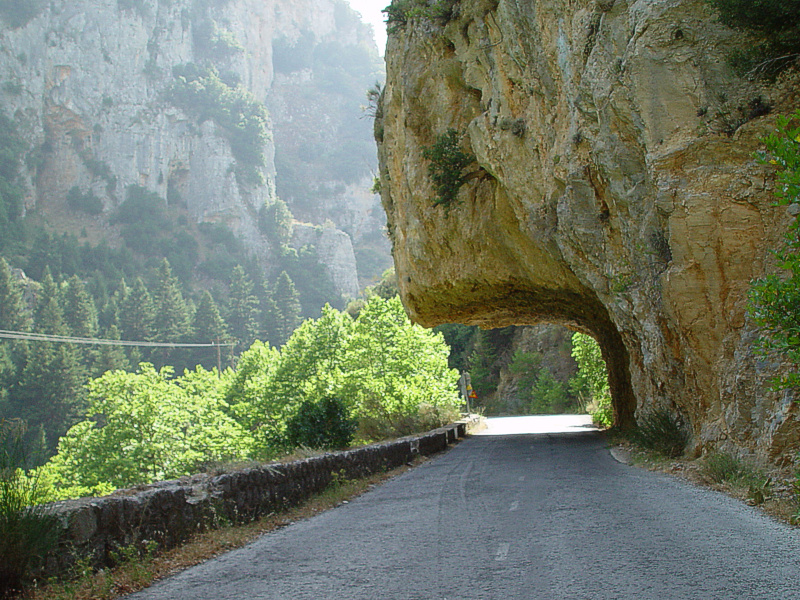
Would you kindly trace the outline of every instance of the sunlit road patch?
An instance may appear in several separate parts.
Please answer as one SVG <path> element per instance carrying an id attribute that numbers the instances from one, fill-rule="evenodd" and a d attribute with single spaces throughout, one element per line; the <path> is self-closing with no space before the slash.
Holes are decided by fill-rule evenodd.
<path id="1" fill-rule="evenodd" d="M 474 435 L 487 436 L 515 435 L 528 434 L 569 433 L 579 433 L 598 430 L 592 423 L 590 415 L 533 415 L 531 416 L 497 417 L 486 418 L 487 428 Z"/>

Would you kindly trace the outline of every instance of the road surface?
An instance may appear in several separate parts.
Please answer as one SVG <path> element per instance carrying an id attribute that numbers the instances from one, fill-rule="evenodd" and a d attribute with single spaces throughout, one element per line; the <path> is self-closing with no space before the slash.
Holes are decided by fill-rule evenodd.
<path id="1" fill-rule="evenodd" d="M 722 494 L 692 486 L 679 480 L 615 462 L 601 438 L 584 420 L 547 418 L 493 420 L 490 429 L 343 506 L 266 535 L 248 546 L 188 570 L 129 597 L 133 600 L 538 600 L 715 600 L 800 599 L 800 533 Z"/>

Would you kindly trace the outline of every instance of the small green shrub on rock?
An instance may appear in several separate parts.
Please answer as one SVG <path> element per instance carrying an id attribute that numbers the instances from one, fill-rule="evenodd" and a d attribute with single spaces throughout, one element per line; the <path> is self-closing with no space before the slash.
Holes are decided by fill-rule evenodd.
<path id="1" fill-rule="evenodd" d="M 437 137 L 435 143 L 423 151 L 423 157 L 430 161 L 429 174 L 434 184 L 436 191 L 436 197 L 433 205 L 449 205 L 456 200 L 459 189 L 467 180 L 467 174 L 463 171 L 475 160 L 474 156 L 461 150 L 459 143 L 459 133 L 454 129 L 450 128 L 443 134 Z"/>
<path id="2" fill-rule="evenodd" d="M 772 385 L 776 390 L 800 386 L 800 109 L 792 117 L 778 117 L 776 131 L 765 139 L 767 151 L 761 158 L 764 162 L 777 166 L 775 193 L 777 204 L 790 206 L 795 216 L 784 237 L 785 245 L 774 252 L 780 270 L 755 281 L 751 284 L 749 311 L 755 322 L 763 330 L 757 346 L 765 353 L 776 353 L 792 364 L 792 372 L 775 380 Z"/>
<path id="3" fill-rule="evenodd" d="M 394 33 L 401 29 L 411 20 L 419 19 L 444 25 L 456 18 L 459 0 L 393 0 L 383 11 L 386 15 L 387 29 L 389 33 Z"/>

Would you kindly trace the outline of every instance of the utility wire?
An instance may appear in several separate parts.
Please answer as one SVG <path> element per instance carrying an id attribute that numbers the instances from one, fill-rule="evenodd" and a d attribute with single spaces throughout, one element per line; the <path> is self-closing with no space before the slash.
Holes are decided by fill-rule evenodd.
<path id="1" fill-rule="evenodd" d="M 109 339 L 76 337 L 3 330 L 0 330 L 0 338 L 5 339 L 10 339 L 64 343 L 104 345 L 150 347 L 167 347 L 171 348 L 182 347 L 211 347 L 234 346 L 234 343 L 219 343 L 215 342 L 202 344 L 200 343 L 183 343 L 113 340 Z"/>

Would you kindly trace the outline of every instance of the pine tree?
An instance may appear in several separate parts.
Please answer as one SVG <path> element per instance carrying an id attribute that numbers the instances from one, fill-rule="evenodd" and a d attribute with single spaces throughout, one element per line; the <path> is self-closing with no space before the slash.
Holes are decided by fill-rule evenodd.
<path id="1" fill-rule="evenodd" d="M 274 299 L 272 294 L 265 282 L 262 287 L 262 292 L 260 296 L 260 323 L 259 334 L 262 339 L 268 341 L 271 345 L 275 346 L 279 345 L 280 340 L 279 329 L 282 317 L 280 309 Z"/>
<path id="2" fill-rule="evenodd" d="M 73 336 L 92 338 L 96 336 L 98 327 L 97 318 L 97 310 L 93 300 L 87 291 L 83 282 L 74 274 L 68 281 L 63 293 L 63 307 L 65 324 Z M 91 347 L 86 345 L 76 348 L 76 355 L 83 365 L 88 366 L 92 359 L 94 351 Z"/>
<path id="3" fill-rule="evenodd" d="M 53 335 L 67 335 L 68 331 L 64 318 L 63 310 L 59 301 L 59 289 L 52 276 L 49 267 L 45 267 L 44 273 L 41 283 L 41 290 L 36 303 L 36 307 L 34 315 L 34 328 L 37 333 Z"/>
<path id="4" fill-rule="evenodd" d="M 237 342 L 237 350 L 240 352 L 248 348 L 255 340 L 258 333 L 258 301 L 253 292 L 253 284 L 240 264 L 233 269 L 230 287 L 230 299 L 227 314 L 227 321 L 231 334 Z"/>
<path id="5" fill-rule="evenodd" d="M 132 288 L 125 287 L 125 295 L 120 299 L 119 312 L 120 327 L 123 339 L 134 341 L 149 341 L 153 334 L 153 325 L 155 310 L 152 297 L 141 278 L 137 278 Z"/>
<path id="6" fill-rule="evenodd" d="M 13 276 L 10 268 L 7 262 L 0 256 L 0 329 L 16 331 L 27 331 L 30 326 L 30 319 L 23 300 L 22 291 Z"/>
<path id="7" fill-rule="evenodd" d="M 163 259 L 158 271 L 158 282 L 153 297 L 155 309 L 155 317 L 153 321 L 155 340 L 161 342 L 184 342 L 188 337 L 191 330 L 191 324 L 189 312 L 181 290 L 179 281 L 172 273 L 169 260 Z M 183 365 L 187 358 L 186 353 L 176 349 L 164 348 L 159 350 L 160 366 L 165 366 L 170 359 L 176 367 L 176 372 L 180 372 Z"/>
<path id="8" fill-rule="evenodd" d="M 163 259 L 158 271 L 158 282 L 153 297 L 155 309 L 155 317 L 153 322 L 156 340 L 166 342 L 173 341 L 178 342 L 184 340 L 190 331 L 190 320 L 186 302 L 181 291 L 179 281 L 172 273 L 171 267 L 167 259 Z"/>
<path id="9" fill-rule="evenodd" d="M 94 352 L 94 359 L 91 370 L 94 377 L 98 377 L 107 371 L 120 370 L 131 371 L 131 366 L 129 360 L 121 346 L 107 345 L 103 344 Z M 111 325 L 104 333 L 103 338 L 111 340 L 120 340 L 120 335 L 118 328 L 114 325 Z"/>
<path id="10" fill-rule="evenodd" d="M 74 344 L 34 341 L 31 345 L 26 363 L 21 373 L 19 386 L 14 392 L 9 409 L 27 422 L 27 429 L 32 435 L 42 427 L 45 431 L 48 453 L 54 452 L 59 439 L 75 421 L 83 406 L 85 399 L 84 381 L 86 373 L 79 360 Z M 61 306 L 59 289 L 50 273 L 49 268 L 45 268 L 41 291 L 37 300 L 34 323 L 36 332 L 54 335 L 66 335 L 68 331 Z"/>
<path id="11" fill-rule="evenodd" d="M 280 317 L 278 320 L 277 332 L 279 345 L 283 345 L 300 323 L 301 307 L 299 299 L 299 295 L 289 275 L 283 270 L 278 277 L 274 289 L 274 294 L 273 298 L 280 311 Z"/>
<path id="12" fill-rule="evenodd" d="M 80 337 L 93 337 L 97 334 L 98 322 L 97 310 L 93 300 L 86 290 L 84 283 L 74 274 L 68 281 L 63 296 L 64 316 L 66 324 L 71 331 L 72 335 Z"/>
<path id="13" fill-rule="evenodd" d="M 26 331 L 30 329 L 31 321 L 29 313 L 25 305 L 20 287 L 15 280 L 9 266 L 4 259 L 0 257 L 0 329 L 15 331 Z M 13 394 L 13 388 L 17 385 L 19 378 L 18 374 L 25 360 L 28 346 L 26 341 L 5 340 L 0 343 L 0 418 L 10 418 L 14 416 L 10 404 Z"/>
<path id="14" fill-rule="evenodd" d="M 199 343 L 207 342 L 226 343 L 230 339 L 225 322 L 221 316 L 217 305 L 210 293 L 205 291 L 196 310 L 193 323 L 194 339 Z M 229 362 L 230 347 L 222 347 L 218 355 L 218 348 L 197 348 L 193 354 L 194 364 L 201 364 L 204 368 L 209 369 L 218 365 L 218 357 L 223 366 Z"/>

